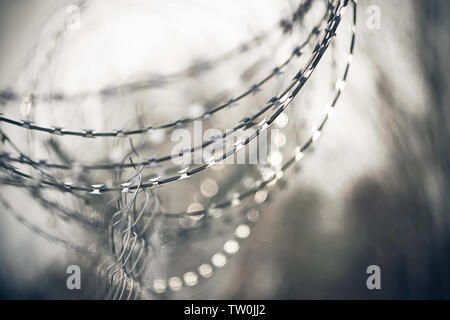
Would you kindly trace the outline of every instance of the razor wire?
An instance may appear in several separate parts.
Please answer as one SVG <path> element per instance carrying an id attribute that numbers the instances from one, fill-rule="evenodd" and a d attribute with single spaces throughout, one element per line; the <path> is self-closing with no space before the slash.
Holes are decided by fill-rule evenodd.
<path id="1" fill-rule="evenodd" d="M 130 163 L 123 161 L 119 164 L 81 165 L 81 173 L 99 169 L 113 172 L 120 181 L 122 169 L 129 168 L 136 171 L 119 184 L 102 183 L 76 184 L 65 182 L 49 173 L 48 169 L 69 170 L 73 169 L 72 165 L 59 165 L 46 160 L 33 160 L 14 144 L 13 138 L 0 129 L 2 144 L 13 149 L 17 157 L 9 152 L 1 152 L 0 167 L 7 177 L 1 179 L 2 184 L 26 188 L 43 207 L 56 212 L 61 219 L 78 220 L 84 225 L 107 232 L 111 251 L 108 257 L 109 263 L 100 267 L 100 274 L 107 280 L 105 298 L 118 299 L 145 298 L 164 293 L 168 287 L 175 293 L 184 286 L 193 287 L 202 279 L 209 279 L 216 268 L 221 268 L 226 260 L 239 250 L 239 243 L 250 235 L 249 224 L 256 223 L 260 217 L 255 211 L 261 202 L 252 204 L 244 219 L 248 223 L 241 223 L 234 228 L 234 236 L 225 242 L 223 248 L 213 255 L 210 262 L 198 265 L 197 271 L 188 271 L 179 276 L 171 276 L 166 279 L 154 279 L 148 284 L 144 277 L 148 264 L 154 253 L 152 237 L 167 219 L 189 219 L 206 221 L 214 216 L 214 211 L 238 209 L 244 201 L 260 192 L 265 191 L 264 203 L 270 193 L 266 190 L 283 179 L 286 170 L 300 162 L 319 138 L 326 124 L 332 116 L 345 87 L 354 52 L 356 25 L 356 1 L 351 1 L 354 9 L 351 33 L 351 43 L 342 77 L 337 81 L 332 99 L 326 106 L 325 115 L 306 142 L 295 147 L 294 154 L 269 176 L 257 179 L 249 190 L 241 193 L 234 192 L 231 199 L 201 209 L 182 212 L 168 212 L 153 193 L 155 189 L 167 184 L 189 178 L 219 164 L 239 151 L 244 149 L 264 131 L 268 130 L 278 117 L 283 114 L 308 81 L 335 37 L 348 1 L 335 0 L 328 2 L 326 13 L 320 24 L 326 21 L 325 27 L 314 27 L 307 39 L 286 61 L 255 86 L 220 107 L 214 113 L 223 109 L 257 91 L 264 83 L 280 73 L 282 67 L 290 63 L 294 56 L 299 56 L 314 36 L 319 37 L 306 64 L 286 87 L 257 112 L 243 119 L 234 129 L 226 131 L 222 135 L 189 150 L 182 150 L 177 154 L 136 162 L 129 157 Z M 166 161 L 202 150 L 212 144 L 225 144 L 228 137 L 240 130 L 244 131 L 257 126 L 256 132 L 237 141 L 229 151 L 209 159 L 203 165 L 184 167 L 174 175 L 148 178 L 144 174 L 144 170 L 155 167 L 157 163 Z M 79 213 L 46 198 L 41 194 L 45 188 L 52 192 L 68 194 L 80 200 L 92 197 L 104 197 L 109 194 L 117 194 L 108 203 L 103 224 L 78 217 Z M 3 122 L 31 130 L 43 131 L 47 133 L 83 137 L 120 137 L 147 132 L 160 128 L 176 128 L 196 120 L 204 120 L 210 117 L 203 116 L 197 118 L 185 119 L 163 126 L 130 131 L 98 132 L 94 130 L 74 131 L 36 126 L 30 122 L 14 120 L 1 116 Z M 82 253 L 98 254 L 46 232 L 35 226 L 22 216 L 2 197 L 0 202 L 18 221 L 35 233 L 51 241 Z M 32 175 L 13 166 L 20 163 L 37 172 Z M 309 4 L 307 0 L 299 6 L 306 15 Z M 299 18 L 300 8 L 292 16 L 293 21 Z M 291 29 L 285 22 L 283 30 Z"/>

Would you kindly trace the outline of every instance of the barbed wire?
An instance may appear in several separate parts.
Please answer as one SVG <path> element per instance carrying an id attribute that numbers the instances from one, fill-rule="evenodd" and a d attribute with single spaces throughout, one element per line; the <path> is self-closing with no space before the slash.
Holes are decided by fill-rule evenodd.
<path id="1" fill-rule="evenodd" d="M 327 29 L 321 41 L 319 40 L 313 52 L 312 56 L 304 69 L 299 71 L 288 87 L 281 92 L 276 98 L 271 100 L 263 110 L 265 111 L 275 106 L 277 110 L 268 118 L 266 118 L 258 124 L 258 128 L 255 133 L 240 142 L 235 144 L 232 150 L 216 158 L 210 160 L 205 164 L 198 167 L 189 167 L 180 171 L 180 175 L 176 175 L 169 177 L 158 177 L 154 178 L 148 183 L 143 183 L 142 188 L 148 188 L 153 186 L 166 184 L 174 181 L 183 180 L 209 168 L 223 161 L 243 148 L 267 129 L 288 106 L 303 87 L 315 69 L 329 45 L 331 38 L 335 36 L 335 32 L 341 18 L 341 14 L 336 14 L 329 18 Z M 65 183 L 57 183 L 44 179 L 39 182 L 44 186 L 56 187 L 64 190 L 83 191 L 95 194 L 100 194 L 103 192 L 117 191 L 126 192 L 137 188 L 129 183 L 125 183 L 120 186 L 105 187 L 104 183 L 95 184 L 90 187 L 78 186 Z M 225 138 L 230 133 L 245 127 L 253 126 L 255 121 L 262 111 L 260 111 L 252 116 L 248 117 L 232 130 L 224 133 Z M 12 168 L 12 172 L 26 178 L 30 178 L 30 176 Z M 11 140 L 6 138 L 5 140 L 11 143 Z M 174 158 L 170 156 L 167 160 Z M 6 137 L 4 132 L 2 136 Z M 207 142 L 208 145 L 213 142 Z"/>
<path id="2" fill-rule="evenodd" d="M 172 276 L 165 279 L 154 279 L 149 285 L 143 278 L 153 246 L 147 242 L 152 231 L 149 226 L 160 218 L 194 218 L 209 219 L 214 210 L 238 207 L 246 199 L 260 191 L 281 181 L 286 170 L 303 159 L 305 154 L 319 138 L 326 124 L 333 114 L 336 106 L 344 90 L 353 57 L 356 33 L 356 1 L 352 1 L 353 13 L 350 48 L 342 78 L 337 81 L 331 102 L 325 107 L 325 115 L 305 143 L 297 145 L 293 155 L 286 162 L 275 169 L 273 175 L 258 179 L 250 189 L 241 193 L 234 192 L 231 200 L 208 206 L 202 210 L 170 213 L 157 207 L 149 208 L 150 194 L 154 187 L 185 179 L 220 163 L 238 151 L 243 149 L 269 127 L 287 108 L 301 90 L 316 68 L 335 35 L 342 18 L 344 10 L 348 4 L 348 0 L 329 1 L 324 34 L 315 46 L 311 57 L 304 68 L 300 70 L 290 84 L 268 103 L 266 111 L 273 108 L 273 112 L 258 123 L 254 122 L 264 113 L 246 118 L 238 125 L 236 131 L 241 129 L 245 130 L 257 126 L 257 131 L 251 135 L 241 139 L 233 145 L 232 150 L 211 158 L 204 165 L 184 167 L 177 175 L 166 177 L 153 177 L 148 184 L 143 174 L 144 169 L 152 167 L 156 160 L 137 162 L 132 161 L 121 166 L 106 167 L 101 169 L 117 169 L 116 174 L 120 178 L 121 169 L 130 168 L 136 171 L 120 185 L 111 186 L 107 184 L 77 185 L 61 181 L 43 170 L 51 168 L 67 170 L 74 167 L 54 164 L 44 161 L 35 161 L 24 154 L 0 128 L 1 141 L 10 145 L 19 154 L 18 158 L 6 152 L 0 156 L 0 169 L 12 177 L 11 180 L 2 179 L 2 183 L 24 187 L 31 192 L 45 188 L 75 195 L 103 194 L 109 192 L 119 192 L 121 198 L 111 217 L 102 217 L 108 224 L 112 261 L 99 271 L 107 280 L 106 297 L 113 299 L 128 299 L 144 297 L 148 294 L 163 294 L 168 287 L 175 293 L 185 285 L 189 287 L 195 286 L 202 279 L 209 279 L 215 269 L 221 268 L 229 257 L 236 253 L 240 246 L 235 244 L 247 238 L 251 232 L 248 224 L 239 224 L 235 229 L 233 237 L 226 241 L 222 249 L 213 255 L 211 262 L 200 264 L 196 271 L 188 271 L 179 276 Z M 52 235 L 35 226 L 14 210 L 2 196 L 0 202 L 8 211 L 13 211 L 13 216 L 33 232 L 48 240 L 77 251 L 77 246 L 69 241 Z M 58 203 L 46 200 L 41 194 L 35 196 L 42 204 L 59 212 L 66 218 L 78 220 L 79 214 L 62 208 Z M 38 172 L 37 176 L 23 172 L 10 163 L 23 163 Z M 82 169 L 86 171 L 100 169 L 99 167 L 81 165 Z M 145 197 L 141 208 L 136 209 L 139 196 Z M 260 218 L 246 216 L 248 223 L 256 222 Z M 226 137 L 230 135 L 228 130 L 220 141 L 223 145 Z M 205 147 L 217 141 L 213 140 Z"/>
<path id="3" fill-rule="evenodd" d="M 213 255 L 211 259 L 212 264 L 208 263 L 199 264 L 198 271 L 190 271 L 184 272 L 182 276 L 170 276 L 165 279 L 155 279 L 153 282 L 142 287 L 137 286 L 137 290 L 149 290 L 157 294 L 161 294 L 165 292 L 168 286 L 174 292 L 179 291 L 183 285 L 190 287 L 197 285 L 200 280 L 205 280 L 210 278 L 215 269 L 220 269 L 227 261 L 227 257 L 229 258 L 235 254 L 239 249 L 239 242 L 247 239 L 250 234 L 250 225 L 256 223 L 260 218 L 258 211 L 253 209 L 259 205 L 255 203 L 254 207 L 248 210 L 246 215 L 247 223 L 239 224 L 235 229 L 234 236 L 224 242 L 222 249 Z M 356 36 L 357 8 L 357 2 L 352 0 L 353 8 L 353 12 L 351 32 L 351 42 L 347 62 L 342 80 L 344 84 L 348 76 L 350 66 L 353 59 L 353 55 Z M 344 89 L 337 91 L 330 110 L 330 105 L 327 106 L 328 111 L 323 119 L 319 128 L 321 132 L 328 120 L 332 115 L 337 102 Z M 300 145 L 298 146 L 294 156 L 281 167 L 282 172 L 288 169 L 291 165 L 303 158 Z M 273 179 L 281 179 L 282 177 L 277 174 Z M 318 140 L 314 139 L 311 144 Z M 269 184 L 274 180 L 270 179 Z"/>
<path id="4" fill-rule="evenodd" d="M 156 130 L 163 130 L 173 128 L 179 128 L 198 120 L 203 120 L 208 119 L 219 111 L 236 106 L 239 102 L 252 94 L 258 93 L 263 85 L 273 78 L 280 75 L 285 67 L 289 65 L 294 58 L 302 56 L 302 51 L 320 31 L 320 26 L 325 22 L 331 7 L 328 2 L 326 12 L 318 24 L 312 30 L 305 41 L 294 49 L 289 57 L 277 67 L 273 68 L 271 72 L 242 93 L 238 94 L 235 98 L 231 98 L 226 102 L 207 111 L 198 117 L 182 118 L 165 124 L 157 125 L 149 125 L 144 128 L 137 128 L 129 130 L 124 129 L 120 129 L 109 131 L 99 131 L 94 129 L 84 130 L 67 130 L 59 126 L 53 126 L 47 127 L 33 124 L 31 121 L 25 120 L 20 121 L 4 116 L 0 113 L 0 121 L 29 130 L 34 130 L 60 136 L 73 136 L 85 138 L 122 137 L 145 134 L 150 134 Z"/>

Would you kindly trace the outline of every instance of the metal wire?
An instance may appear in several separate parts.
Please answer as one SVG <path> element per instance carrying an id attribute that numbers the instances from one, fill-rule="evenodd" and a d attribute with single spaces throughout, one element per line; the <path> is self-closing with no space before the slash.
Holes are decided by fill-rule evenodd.
<path id="1" fill-rule="evenodd" d="M 142 188 L 149 188 L 156 185 L 161 185 L 188 178 L 211 167 L 220 163 L 243 148 L 267 129 L 288 106 L 303 87 L 315 69 L 329 45 L 331 38 L 335 36 L 335 32 L 342 16 L 333 14 L 329 19 L 325 34 L 318 42 L 309 61 L 304 69 L 300 70 L 289 86 L 267 104 L 262 110 L 250 117 L 248 117 L 233 129 L 223 134 L 222 138 L 226 138 L 231 133 L 233 133 L 240 129 L 254 126 L 255 120 L 259 117 L 261 113 L 275 107 L 276 111 L 259 123 L 256 132 L 239 143 L 234 146 L 232 150 L 216 158 L 212 159 L 205 164 L 197 167 L 193 166 L 182 170 L 180 175 L 176 175 L 169 177 L 158 177 L 147 183 L 142 184 Z M 106 192 L 114 192 L 118 191 L 125 192 L 136 189 L 138 187 L 129 183 L 125 183 L 119 186 L 106 187 L 104 183 L 100 183 L 87 187 L 55 182 L 44 179 L 40 181 L 40 185 L 54 187 L 64 190 L 71 191 L 83 191 L 95 194 Z M 15 169 L 11 169 L 12 173 L 28 179 L 32 177 Z M 11 143 L 11 140 L 2 132 L 5 141 Z M 161 159 L 160 161 L 174 158 L 171 156 Z M 212 143 L 212 141 L 203 144 L 204 147 Z M 154 161 L 148 161 L 145 165 L 150 165 Z M 36 165 L 31 160 L 28 164 Z M 182 153 L 177 156 L 182 156 Z M 196 150 L 195 148 L 191 153 Z"/>
<path id="2" fill-rule="evenodd" d="M 176 175 L 153 177 L 148 181 L 144 174 L 144 169 L 153 168 L 155 164 L 173 159 L 173 155 L 137 162 L 97 165 L 81 165 L 82 171 L 97 170 L 112 170 L 123 183 L 111 186 L 107 183 L 92 184 L 88 186 L 64 182 L 47 172 L 47 169 L 69 170 L 74 168 L 73 164 L 65 165 L 58 165 L 45 160 L 36 162 L 19 149 L 8 135 L 0 128 L 0 136 L 2 143 L 11 147 L 19 156 L 5 152 L 0 155 L 0 169 L 11 178 L 2 178 L 1 183 L 27 188 L 43 206 L 57 213 L 60 218 L 79 222 L 96 230 L 103 230 L 102 223 L 106 223 L 111 253 L 105 258 L 109 261 L 100 267 L 100 272 L 107 280 L 105 296 L 112 299 L 132 299 L 165 292 L 168 283 L 170 288 L 178 288 L 179 280 L 189 286 L 193 283 L 187 280 L 186 274 L 196 281 L 202 279 L 202 272 L 186 272 L 183 277 L 171 277 L 166 280 L 156 279 L 150 285 L 143 280 L 148 266 L 148 260 L 153 254 L 153 244 L 150 237 L 162 222 L 161 218 L 178 219 L 189 217 L 200 217 L 206 221 L 217 209 L 234 208 L 240 206 L 244 200 L 264 189 L 281 181 L 286 171 L 301 160 L 319 138 L 326 124 L 331 117 L 344 90 L 354 53 L 356 25 L 356 1 L 352 1 L 353 13 L 350 48 L 343 75 L 337 83 L 331 102 L 327 105 L 324 116 L 309 138 L 304 143 L 297 146 L 292 156 L 274 172 L 272 176 L 258 179 L 250 189 L 241 193 L 233 193 L 232 199 L 213 205 L 206 206 L 203 210 L 170 213 L 163 208 L 157 197 L 152 194 L 152 189 L 158 186 L 189 178 L 220 163 L 240 150 L 245 149 L 248 144 L 269 128 L 297 96 L 311 76 L 327 50 L 338 29 L 348 0 L 330 0 L 325 17 L 326 25 L 323 31 L 316 27 L 310 34 L 318 37 L 323 33 L 317 42 L 310 58 L 304 67 L 297 74 L 290 84 L 253 115 L 245 118 L 233 129 L 224 133 L 221 137 L 192 148 L 189 152 L 182 150 L 178 156 L 200 150 L 212 144 L 225 144 L 226 138 L 237 132 L 257 127 L 256 132 L 236 142 L 231 150 L 207 160 L 205 164 L 184 168 Z M 111 199 L 105 209 L 105 213 L 99 220 L 91 221 L 81 217 L 80 213 L 65 208 L 58 203 L 47 199 L 41 194 L 41 190 L 47 189 L 69 194 L 79 198 L 102 195 L 103 199 L 107 199 L 104 193 L 120 195 L 120 199 Z M 81 253 L 100 254 L 96 250 L 79 246 L 49 233 L 31 223 L 11 206 L 6 199 L 0 196 L 0 204 L 18 221 L 33 232 L 50 241 Z M 81 136 L 73 130 L 73 135 L 83 137 L 109 136 L 114 137 L 136 134 L 129 131 L 116 132 L 112 135 L 103 135 L 93 130 L 85 130 Z M 13 123 L 11 119 L 1 117 L 0 120 L 27 129 L 55 133 L 56 128 L 41 130 L 30 123 L 24 121 Z M 305 1 L 291 17 L 294 22 L 301 17 L 301 12 L 306 12 L 312 1 Z M 15 167 L 12 163 L 20 163 L 36 171 L 37 175 L 28 174 Z M 120 179 L 120 173 L 123 168 L 135 169 L 133 173 L 125 180 Z M 256 91 L 260 87 L 259 83 L 244 93 L 242 98 Z M 284 64 L 277 72 L 273 71 L 260 85 L 277 75 Z M 281 25 L 286 32 L 292 28 L 285 20 Z M 286 63 L 299 53 L 294 52 Z M 270 114 L 261 119 L 260 118 L 272 109 Z M 203 115 L 197 120 L 205 119 Z M 63 135 L 71 135 L 64 131 Z M 137 154 L 133 147 L 132 153 Z M 225 105 L 223 109 L 231 105 Z"/>

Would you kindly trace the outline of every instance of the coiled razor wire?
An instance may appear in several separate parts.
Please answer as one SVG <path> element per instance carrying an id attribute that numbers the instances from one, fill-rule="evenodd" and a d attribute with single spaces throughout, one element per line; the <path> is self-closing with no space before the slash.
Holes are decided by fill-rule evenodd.
<path id="1" fill-rule="evenodd" d="M 5 197 L 0 197 L 0 204 L 21 223 L 33 232 L 50 241 L 81 253 L 101 256 L 106 262 L 100 265 L 100 275 L 106 279 L 105 297 L 112 299 L 146 298 L 165 293 L 167 288 L 176 293 L 184 286 L 193 287 L 202 279 L 208 279 L 216 269 L 224 266 L 228 258 L 239 250 L 239 243 L 250 235 L 250 225 L 259 221 L 258 207 L 268 199 L 268 189 L 284 179 L 284 172 L 303 159 L 305 154 L 319 138 L 326 124 L 331 117 L 345 87 L 354 52 L 356 25 L 356 1 L 351 1 L 353 5 L 353 15 L 350 47 L 343 75 L 336 84 L 336 90 L 331 101 L 325 108 L 325 116 L 304 144 L 297 146 L 292 157 L 275 169 L 273 174 L 256 180 L 250 189 L 241 193 L 235 192 L 230 200 L 208 206 L 203 209 L 180 212 L 167 212 L 152 190 L 162 185 L 186 179 L 217 165 L 240 150 L 245 149 L 247 145 L 270 127 L 300 92 L 318 65 L 335 35 L 349 0 L 328 1 L 327 11 L 320 24 L 313 28 L 306 41 L 298 47 L 282 66 L 236 99 L 232 99 L 217 111 L 227 108 L 233 103 L 258 90 L 264 83 L 280 73 L 282 67 L 290 63 L 294 56 L 298 56 L 314 37 L 319 37 L 308 61 L 286 88 L 269 101 L 266 106 L 253 115 L 245 118 L 233 129 L 216 138 L 190 150 L 182 150 L 177 156 L 203 149 L 212 143 L 225 144 L 227 137 L 239 130 L 243 131 L 256 126 L 258 130 L 233 144 L 232 150 L 207 160 L 203 165 L 182 168 L 176 175 L 165 177 L 160 176 L 147 179 L 144 174 L 144 170 L 155 167 L 156 163 L 173 159 L 174 155 L 137 162 L 124 163 L 126 156 L 121 164 L 81 165 L 82 172 L 93 170 L 115 170 L 117 178 L 122 168 L 131 168 L 136 171 L 118 185 L 110 185 L 106 182 L 86 185 L 65 182 L 49 173 L 47 169 L 72 170 L 73 166 L 53 164 L 46 160 L 34 161 L 15 145 L 13 139 L 0 129 L 2 143 L 12 149 L 18 156 L 4 151 L 0 157 L 0 169 L 8 176 L 1 179 L 2 183 L 27 189 L 43 207 L 54 212 L 63 219 L 80 223 L 95 230 L 108 230 L 111 255 L 90 248 L 86 248 L 51 234 L 34 225 L 10 205 Z M 200 264 L 196 271 L 188 271 L 179 276 L 172 276 L 165 279 L 146 280 L 147 268 L 155 253 L 159 239 L 155 235 L 167 219 L 187 219 L 209 221 L 217 210 L 237 208 L 247 199 L 265 191 L 263 201 L 257 201 L 245 210 L 246 216 L 234 229 L 233 236 L 225 242 L 224 247 L 212 256 L 211 262 Z M 95 195 L 105 197 L 108 193 L 119 194 L 119 198 L 111 199 L 105 209 L 105 224 L 80 217 L 78 212 L 67 208 L 43 195 L 46 188 L 53 192 L 71 195 L 77 202 L 85 201 Z M 1 116 L 0 121 L 26 129 L 42 131 L 53 134 L 71 135 L 82 137 L 117 137 L 149 132 L 148 128 L 141 132 L 119 130 L 113 133 L 89 131 L 64 131 L 36 126 L 25 121 L 17 121 Z M 307 13 L 312 1 L 302 3 L 292 17 L 292 21 L 299 19 L 300 13 Z M 25 165 L 36 172 L 30 175 L 15 167 L 14 163 Z M 186 124 L 195 120 L 205 120 L 205 115 L 197 118 L 181 120 Z M 174 122 L 165 128 L 178 127 L 180 123 Z M 292 28 L 285 20 L 284 30 Z M 320 27 L 325 20 L 325 27 Z M 270 115 L 264 115 L 271 110 Z"/>
<path id="2" fill-rule="evenodd" d="M 254 126 L 258 118 L 267 111 L 274 108 L 275 110 L 272 114 L 258 123 L 256 132 L 234 145 L 233 149 L 217 157 L 210 159 L 204 164 L 200 166 L 191 166 L 181 170 L 179 175 L 175 175 L 168 177 L 160 177 L 152 178 L 150 182 L 144 183 L 139 187 L 144 188 L 149 188 L 156 185 L 161 185 L 185 179 L 205 170 L 222 162 L 243 148 L 260 135 L 263 131 L 267 130 L 280 114 L 282 114 L 302 88 L 314 71 L 329 45 L 331 39 L 335 36 L 335 32 L 340 20 L 330 20 L 326 30 L 321 40 L 318 41 L 314 49 L 312 56 L 303 70 L 300 70 L 288 86 L 277 96 L 270 100 L 264 108 L 255 114 L 244 119 L 234 128 L 226 132 L 218 139 L 222 141 L 229 135 L 241 129 L 246 129 Z M 130 190 L 134 190 L 138 187 L 128 182 L 124 183 L 119 186 L 106 186 L 106 183 L 98 183 L 94 184 L 89 187 L 67 183 L 43 179 L 39 182 L 42 187 L 48 186 L 69 191 L 83 191 L 95 194 L 99 194 L 103 192 L 117 192 L 115 191 L 127 192 Z M 27 159 L 27 163 L 36 167 L 46 167 L 46 161 L 35 166 L 35 162 L 21 152 L 16 148 L 21 157 Z M 11 168 L 12 173 L 25 178 L 32 179 L 30 175 Z M 184 152 L 176 155 L 169 155 L 157 160 L 164 161 L 183 156 Z M 154 159 L 140 164 L 142 166 L 151 166 L 155 161 Z M 12 145 L 11 140 L 2 132 L 4 142 L 5 141 Z M 212 141 L 203 144 L 202 149 L 212 143 Z M 199 147 L 195 147 L 190 150 L 191 154 Z"/>

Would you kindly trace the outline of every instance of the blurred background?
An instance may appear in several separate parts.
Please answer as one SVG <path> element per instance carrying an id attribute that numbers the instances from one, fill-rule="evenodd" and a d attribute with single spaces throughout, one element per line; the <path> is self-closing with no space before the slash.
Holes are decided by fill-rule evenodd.
<path id="1" fill-rule="evenodd" d="M 285 115 L 274 124 L 279 133 L 272 142 L 268 163 L 252 165 L 224 164 L 188 179 L 153 189 L 148 195 L 151 205 L 135 204 L 143 209 L 149 226 L 143 234 L 149 245 L 139 279 L 150 287 L 139 299 L 448 299 L 450 295 L 450 156 L 447 150 L 450 141 L 448 97 L 450 44 L 448 39 L 450 2 L 443 0 L 401 0 L 397 1 L 365 0 L 357 5 L 356 47 L 346 87 L 339 100 L 336 111 L 320 139 L 298 167 L 290 168 L 275 186 L 206 219 L 162 219 L 157 214 L 200 210 L 244 191 L 290 158 L 296 145 L 305 141 L 322 115 L 345 68 L 350 38 L 352 8 L 348 8 L 335 39 L 314 74 Z M 276 0 L 216 1 L 88 1 L 84 2 L 0 0 L 0 112 L 13 119 L 28 120 L 47 127 L 55 125 L 72 129 L 129 129 L 196 116 L 248 90 L 288 58 L 294 47 L 305 41 L 326 10 L 325 1 Z M 72 196 L 53 190 L 39 195 L 33 187 L 20 187 L 3 179 L 0 195 L 11 206 L 0 205 L 0 299 L 99 299 L 112 297 L 105 293 L 105 274 L 112 248 L 107 235 L 116 196 Z M 83 139 L 78 137 L 53 136 L 0 122 L 0 129 L 30 158 L 72 163 L 112 163 L 128 155 L 134 160 L 167 154 L 176 142 L 169 132 L 134 138 Z M 204 128 L 229 129 L 283 89 L 308 59 L 314 46 L 310 43 L 299 58 L 289 63 L 281 74 L 238 103 L 232 110 L 226 109 L 206 120 Z M 134 168 L 119 173 L 66 171 L 43 168 L 58 177 L 90 185 L 103 181 L 124 181 Z M 381 290 L 367 290 L 367 269 L 371 264 L 381 267 Z M 80 265 L 82 290 L 67 290 L 68 265 Z M 170 165 L 149 169 L 149 177 L 170 174 L 172 169 Z M 64 92 L 62 99 L 25 99 L 31 94 L 35 97 Z M 74 212 L 75 218 L 60 218 L 65 211 Z M 290 27 L 289 20 L 294 12 L 300 13 Z M 248 237 L 240 226 L 250 226 Z M 4 143 L 2 153 L 12 151 Z"/>

